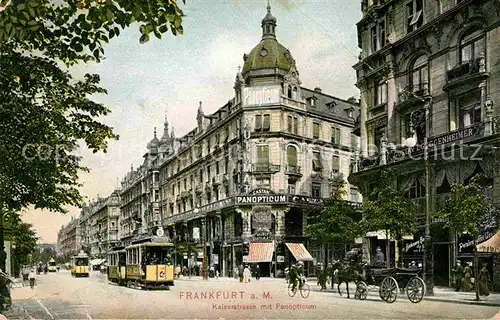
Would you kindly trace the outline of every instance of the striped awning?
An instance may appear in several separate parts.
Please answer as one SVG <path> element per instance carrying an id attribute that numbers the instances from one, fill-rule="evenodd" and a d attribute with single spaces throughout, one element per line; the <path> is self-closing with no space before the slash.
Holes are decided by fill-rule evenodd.
<path id="1" fill-rule="evenodd" d="M 248 257 L 247 262 L 251 263 L 268 262 L 272 262 L 273 255 L 274 249 L 274 242 L 255 242 L 250 244 L 249 249 L 249 253 Z"/>
<path id="2" fill-rule="evenodd" d="M 290 251 L 297 261 L 313 261 L 313 258 L 302 243 L 285 243 L 287 247 Z"/>

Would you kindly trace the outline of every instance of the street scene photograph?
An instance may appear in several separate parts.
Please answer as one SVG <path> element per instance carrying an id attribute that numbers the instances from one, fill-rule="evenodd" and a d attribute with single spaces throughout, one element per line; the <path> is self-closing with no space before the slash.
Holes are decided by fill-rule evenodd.
<path id="1" fill-rule="evenodd" d="M 500 319 L 500 0 L 0 0 L 0 320 L 31 319 Z"/>

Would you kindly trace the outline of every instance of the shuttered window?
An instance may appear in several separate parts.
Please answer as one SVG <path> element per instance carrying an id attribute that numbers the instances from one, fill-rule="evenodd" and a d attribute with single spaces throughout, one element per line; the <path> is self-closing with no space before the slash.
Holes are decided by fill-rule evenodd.
<path id="1" fill-rule="evenodd" d="M 256 115 L 255 118 L 255 131 L 259 131 L 262 130 L 262 115 Z"/>
<path id="2" fill-rule="evenodd" d="M 333 155 L 332 160 L 332 171 L 337 172 L 339 171 L 340 167 L 340 160 L 339 156 L 335 155 Z"/>
<path id="3" fill-rule="evenodd" d="M 331 138 L 331 142 L 334 144 L 340 144 L 340 128 L 334 127 L 332 127 Z"/>
<path id="4" fill-rule="evenodd" d="M 269 162 L 269 147 L 266 145 L 260 145 L 262 146 L 257 146 L 257 163 L 262 164 L 268 164 Z"/>
<path id="5" fill-rule="evenodd" d="M 289 166 L 292 166 L 296 167 L 297 165 L 297 151 L 295 147 L 293 146 L 288 146 L 287 149 L 287 162 Z"/>
<path id="6" fill-rule="evenodd" d="M 323 167 L 321 161 L 321 157 L 320 152 L 313 152 L 313 170 L 316 171 L 321 171 Z"/>
<path id="7" fill-rule="evenodd" d="M 320 134 L 320 127 L 319 123 L 313 123 L 313 138 L 319 138 Z"/>
<path id="8" fill-rule="evenodd" d="M 262 130 L 265 131 L 270 131 L 270 116 L 271 115 L 267 114 L 263 116 L 263 126 Z"/>

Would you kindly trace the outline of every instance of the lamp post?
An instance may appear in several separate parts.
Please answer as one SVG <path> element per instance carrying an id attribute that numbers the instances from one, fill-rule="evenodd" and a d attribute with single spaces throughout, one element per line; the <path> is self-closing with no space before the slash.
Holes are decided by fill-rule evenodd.
<path id="1" fill-rule="evenodd" d="M 432 99 L 427 100 L 421 99 L 425 102 L 424 113 L 420 110 L 413 111 L 410 115 L 410 125 L 411 131 L 415 136 L 415 125 L 422 125 L 423 120 L 425 123 L 424 151 L 425 171 L 425 214 L 425 224 L 424 245 L 423 260 L 424 280 L 426 284 L 426 295 L 433 295 L 433 288 L 434 282 L 433 271 L 434 267 L 433 246 L 432 246 L 430 229 L 431 221 L 431 185 L 430 178 L 431 174 L 430 172 L 429 149 L 428 140 L 430 131 L 429 116 Z M 416 145 L 417 141 L 415 137 L 409 137 L 406 141 L 407 146 L 412 147 Z M 418 122 L 413 119 L 418 117 Z"/>

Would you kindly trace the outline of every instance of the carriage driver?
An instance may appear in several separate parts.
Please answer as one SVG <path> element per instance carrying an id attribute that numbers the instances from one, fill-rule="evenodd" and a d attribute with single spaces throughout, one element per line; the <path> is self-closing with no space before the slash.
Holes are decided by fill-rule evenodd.
<path id="1" fill-rule="evenodd" d="M 385 265 L 385 257 L 380 247 L 377 247 L 376 250 L 376 254 L 374 255 L 373 262 L 373 266 L 376 267 L 384 267 Z"/>

